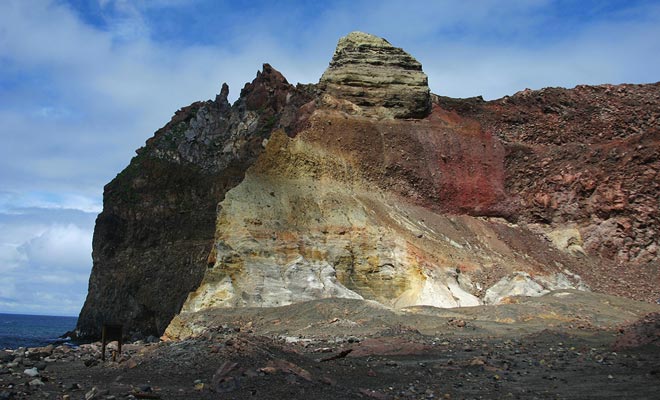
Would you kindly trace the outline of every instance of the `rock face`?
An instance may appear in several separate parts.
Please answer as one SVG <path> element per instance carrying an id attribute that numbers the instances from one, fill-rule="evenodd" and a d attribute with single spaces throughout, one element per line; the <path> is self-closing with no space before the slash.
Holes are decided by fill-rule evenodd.
<path id="1" fill-rule="evenodd" d="M 485 130 L 500 138 L 505 145 L 506 192 L 514 195 L 512 203 L 518 210 L 517 219 L 547 234 L 569 252 L 584 253 L 601 260 L 594 268 L 582 272 L 583 277 L 590 280 L 594 289 L 652 302 L 660 298 L 660 205 L 658 201 L 660 182 L 660 83 L 642 85 L 621 85 L 579 86 L 573 89 L 549 88 L 534 91 L 528 89 L 502 99 L 486 102 L 479 99 L 458 100 L 440 97 L 436 101 L 440 107 L 479 121 Z"/>
<path id="2" fill-rule="evenodd" d="M 97 218 L 93 242 L 93 266 L 87 299 L 79 317 L 77 330 L 80 337 L 98 337 L 103 323 L 121 323 L 128 334 L 160 335 L 171 319 L 180 309 L 189 292 L 197 288 L 207 266 L 207 260 L 215 230 L 216 207 L 227 191 L 242 181 L 244 173 L 262 150 L 262 143 L 272 130 L 282 125 L 294 130 L 291 110 L 297 110 L 307 99 L 306 94 L 290 85 L 280 73 L 266 64 L 253 82 L 243 88 L 240 99 L 231 107 L 227 101 L 228 88 L 225 84 L 214 101 L 198 102 L 182 109 L 140 149 L 127 168 L 104 188 L 104 210 Z"/>
<path id="3" fill-rule="evenodd" d="M 477 131 L 467 138 L 463 127 L 466 121 L 444 121 L 445 114 L 438 108 L 425 122 L 384 120 L 364 122 L 364 118 L 321 109 L 312 114 L 305 129 L 293 139 L 278 131 L 271 137 L 265 151 L 247 172 L 243 182 L 230 191 L 219 206 L 215 245 L 211 255 L 214 265 L 208 269 L 200 287 L 190 295 L 183 307 L 183 311 L 197 311 L 212 307 L 273 307 L 324 297 L 363 298 L 396 308 L 418 305 L 453 307 L 483 304 L 484 292 L 496 282 L 520 271 L 529 271 L 528 280 L 539 295 L 561 285 L 558 280 L 564 279 L 568 288 L 584 288 L 579 277 L 570 272 L 578 268 L 577 261 L 548 244 L 543 237 L 498 218 L 483 218 L 507 213 L 498 204 L 507 200 L 503 192 L 504 174 L 498 174 L 495 165 L 503 163 L 504 152 Z M 406 167 L 412 153 L 425 163 L 439 166 L 435 171 L 447 173 L 445 179 L 425 174 L 419 166 Z M 519 285 L 500 291 L 494 303 L 521 290 Z M 472 170 L 463 185 L 454 170 Z M 442 215 L 448 210 L 482 217 Z M 437 148 L 451 150 L 445 163 Z M 376 137 L 381 137 L 385 148 L 378 147 Z M 460 161 L 462 167 L 454 166 L 449 158 Z M 403 145 L 390 147 L 387 143 L 397 143 L 396 137 Z M 471 154 L 475 149 L 481 152 L 481 159 Z M 473 145 L 482 141 L 489 146 Z"/>
<path id="4" fill-rule="evenodd" d="M 336 50 L 329 67 L 320 79 L 320 87 L 328 94 L 338 99 L 350 102 L 354 112 L 373 117 L 408 118 L 423 118 L 430 113 L 430 95 L 427 77 L 422 71 L 422 65 L 402 49 L 394 47 L 384 39 L 361 32 L 353 32 L 339 40 Z"/>
<path id="5" fill-rule="evenodd" d="M 214 307 L 270 307 L 329 297 L 373 300 L 392 309 L 418 305 L 449 307 L 505 303 L 514 295 L 537 296 L 556 289 L 591 289 L 650 301 L 660 297 L 658 263 L 658 174 L 660 85 L 584 87 L 523 92 L 499 100 L 453 99 L 430 95 L 421 65 L 405 52 L 374 36 L 355 32 L 341 39 L 330 66 L 317 85 L 290 85 L 282 75 L 266 63 L 253 82 L 245 85 L 237 102 L 229 106 L 226 85 L 214 101 L 198 102 L 182 109 L 140 149 L 130 165 L 105 187 L 103 212 L 99 215 L 94 236 L 93 267 L 88 296 L 77 326 L 80 336 L 97 337 L 102 323 L 122 323 L 134 335 L 161 335 L 176 313 L 201 311 Z"/>

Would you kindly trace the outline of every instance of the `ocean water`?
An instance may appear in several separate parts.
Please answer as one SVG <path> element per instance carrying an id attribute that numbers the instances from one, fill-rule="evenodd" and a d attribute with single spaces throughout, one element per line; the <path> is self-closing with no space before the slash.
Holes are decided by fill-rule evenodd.
<path id="1" fill-rule="evenodd" d="M 44 346 L 53 343 L 61 343 L 63 340 L 58 338 L 65 333 L 74 329 L 77 321 L 77 317 L 45 316 L 6 314 L 0 313 L 0 349 L 14 349 L 20 347 L 35 347 Z"/>

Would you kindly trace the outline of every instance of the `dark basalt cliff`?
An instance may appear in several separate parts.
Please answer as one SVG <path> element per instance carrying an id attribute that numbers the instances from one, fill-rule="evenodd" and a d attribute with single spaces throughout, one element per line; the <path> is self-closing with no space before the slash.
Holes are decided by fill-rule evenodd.
<path id="1" fill-rule="evenodd" d="M 454 99 L 430 95 L 422 67 L 414 58 L 380 38 L 358 32 L 341 39 L 331 63 L 319 84 L 293 86 L 267 63 L 232 106 L 228 102 L 226 85 L 214 101 L 198 102 L 182 109 L 138 151 L 128 167 L 104 188 L 104 211 L 99 215 L 94 234 L 92 272 L 87 299 L 76 327 L 80 337 L 98 337 L 103 323 L 121 323 L 132 336 L 161 335 L 182 308 L 190 311 L 219 306 L 277 305 L 327 296 L 373 299 L 392 307 L 422 304 L 445 306 L 491 304 L 513 294 L 543 293 L 553 288 L 582 287 L 649 301 L 660 297 L 658 182 L 660 143 L 660 85 L 581 86 L 574 89 L 527 90 L 499 100 Z"/>
<path id="2" fill-rule="evenodd" d="M 176 112 L 172 119 L 139 149 L 128 167 L 104 188 L 104 210 L 97 218 L 93 241 L 93 266 L 87 299 L 79 317 L 77 330 L 80 337 L 98 337 L 103 323 L 119 323 L 126 326 L 128 333 L 142 335 L 160 335 L 171 319 L 180 309 L 189 292 L 197 288 L 207 266 L 207 260 L 214 236 L 217 206 L 227 191 L 242 181 L 245 172 L 263 149 L 263 142 L 273 130 L 282 127 L 293 134 L 297 123 L 295 111 L 310 99 L 307 93 L 290 85 L 283 76 L 266 63 L 253 82 L 245 85 L 237 102 L 232 106 L 227 102 L 228 88 L 225 84 L 215 100 L 195 103 Z"/>

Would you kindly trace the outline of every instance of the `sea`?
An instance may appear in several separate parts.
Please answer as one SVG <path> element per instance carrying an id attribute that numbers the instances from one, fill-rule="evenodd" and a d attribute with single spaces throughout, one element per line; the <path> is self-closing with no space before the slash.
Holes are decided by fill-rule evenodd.
<path id="1" fill-rule="evenodd" d="M 65 333 L 74 329 L 77 321 L 77 317 L 52 316 L 24 315 L 16 314 L 4 314 L 0 313 L 0 349 L 15 349 L 19 347 L 38 347 L 65 342 L 68 340 L 59 338 Z"/>

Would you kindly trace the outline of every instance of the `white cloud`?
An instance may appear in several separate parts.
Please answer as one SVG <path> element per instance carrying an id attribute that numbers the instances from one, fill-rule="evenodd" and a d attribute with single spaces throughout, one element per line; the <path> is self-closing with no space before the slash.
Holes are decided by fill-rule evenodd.
<path id="1" fill-rule="evenodd" d="M 76 315 L 83 304 L 92 263 L 91 256 L 91 246 L 92 232 L 95 214 L 82 212 L 77 210 L 37 208 L 13 209 L 0 213 L 0 311 L 17 312 L 40 313 L 55 315 Z"/>
<path id="2" fill-rule="evenodd" d="M 35 211 L 29 209 L 48 209 L 71 210 L 77 210 L 86 213 L 99 213 L 102 209 L 102 205 L 97 195 L 92 197 L 74 193 L 61 192 L 57 193 L 37 191 L 19 192 L 0 192 L 0 213 L 21 214 L 26 212 Z"/>
<path id="3" fill-rule="evenodd" d="M 6 273 L 19 267 L 27 262 L 27 258 L 25 254 L 19 250 L 18 246 L 12 243 L 0 243 L 0 273 Z"/>
<path id="4" fill-rule="evenodd" d="M 581 32 L 569 38 L 562 38 L 538 48 L 527 48 L 518 46 L 492 47 L 471 44 L 467 46 L 444 43 L 437 53 L 426 58 L 425 65 L 433 91 L 440 94 L 465 97 L 479 95 L 492 99 L 500 97 L 528 87 L 538 89 L 549 86 L 572 87 L 579 84 L 592 84 L 638 82 L 654 82 L 660 80 L 660 42 L 640 39 L 647 35 L 660 38 L 660 17 L 632 24 L 614 21 L 587 27 Z"/>
<path id="5" fill-rule="evenodd" d="M 21 70 L 21 74 L 35 75 L 43 85 L 16 77 L 18 90 L 4 94 L 7 106 L 0 110 L 3 125 L 0 135 L 12 145 L 0 147 L 0 178 L 16 190 L 33 190 L 36 185 L 55 191 L 65 188 L 71 191 L 83 189 L 88 197 L 94 189 L 98 199 L 101 187 L 127 165 L 134 151 L 180 107 L 200 99 L 214 98 L 224 80 L 230 82 L 234 98 L 246 80 L 250 80 L 254 71 L 248 72 L 243 66 L 256 64 L 241 54 L 235 54 L 216 47 L 195 46 L 176 48 L 155 44 L 143 33 L 130 40 L 116 41 L 117 30 L 104 31 L 85 24 L 66 7 L 55 3 L 40 7 L 27 2 L 10 2 L 0 15 L 0 52 L 3 60 Z"/>
<path id="6" fill-rule="evenodd" d="M 16 294 L 15 279 L 16 278 L 2 274 L 0 277 L 0 305 L 3 302 L 15 302 L 14 298 L 15 298 Z"/>
<path id="7" fill-rule="evenodd" d="M 112 33 L 114 38 L 123 41 L 128 41 L 142 38 L 148 36 L 149 30 L 147 25 L 137 7 L 135 2 L 124 0 L 116 0 L 112 1 L 100 1 L 99 3 L 102 9 L 112 9 L 112 17 L 106 17 L 111 29 L 107 30 Z"/>
<path id="8" fill-rule="evenodd" d="M 34 237 L 20 247 L 18 250 L 24 253 L 31 267 L 35 267 L 44 270 L 48 270 L 54 268 L 59 268 L 64 269 L 68 272 L 75 269 L 82 269 L 85 271 L 89 271 L 91 263 L 91 242 L 92 232 L 81 228 L 72 224 L 66 225 L 55 225 L 51 226 L 44 232 Z"/>

